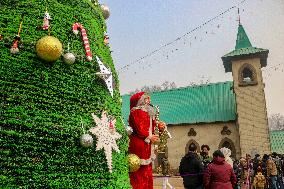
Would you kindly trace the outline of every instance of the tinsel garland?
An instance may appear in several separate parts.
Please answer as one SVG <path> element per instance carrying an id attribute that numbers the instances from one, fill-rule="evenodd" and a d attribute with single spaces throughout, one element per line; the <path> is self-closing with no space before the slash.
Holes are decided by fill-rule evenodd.
<path id="1" fill-rule="evenodd" d="M 0 42 L 0 157 L 0 188 L 116 188 L 130 188 L 126 155 L 128 143 L 127 135 L 120 120 L 121 112 L 120 94 L 117 87 L 114 91 L 114 98 L 111 97 L 104 83 L 95 73 L 99 71 L 99 67 L 96 61 L 85 62 L 85 54 L 81 38 L 72 34 L 71 25 L 76 22 L 81 22 L 88 31 L 88 35 L 92 51 L 112 70 L 115 82 L 119 83 L 111 57 L 109 47 L 105 46 L 103 41 L 106 28 L 101 11 L 99 6 L 95 6 L 88 0 L 5 0 L 1 0 L 0 7 L 0 35 L 4 37 Z M 95 147 L 89 148 L 82 147 L 79 142 L 80 137 L 83 133 L 80 123 L 82 119 L 88 129 L 94 125 L 91 115 L 93 111 L 99 116 L 105 110 L 117 119 L 116 130 L 123 135 L 117 142 L 121 153 L 113 153 L 113 173 L 108 173 L 108 168 L 103 151 L 95 151 Z M 48 34 L 48 32 L 40 29 L 46 7 L 52 18 L 50 34 L 61 41 L 65 50 L 69 42 L 71 51 L 79 57 L 75 64 L 69 66 L 59 60 L 52 64 L 44 62 L 37 57 L 35 50 L 35 44 L 39 39 Z M 7 47 L 11 44 L 14 36 L 17 32 L 21 16 L 25 12 L 21 35 L 21 41 L 18 54 L 13 55 Z"/>

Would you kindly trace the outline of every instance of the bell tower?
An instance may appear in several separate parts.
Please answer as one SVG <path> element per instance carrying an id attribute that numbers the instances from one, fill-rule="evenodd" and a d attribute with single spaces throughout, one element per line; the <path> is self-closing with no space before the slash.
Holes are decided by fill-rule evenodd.
<path id="1" fill-rule="evenodd" d="M 268 124 L 266 104 L 262 74 L 261 68 L 266 66 L 269 50 L 260 48 L 253 47 L 245 31 L 243 26 L 239 23 L 235 49 L 222 57 L 223 64 L 226 72 L 232 72 L 234 87 L 234 91 L 236 95 L 236 101 L 237 123 L 240 139 L 240 148 L 242 158 L 245 154 L 249 154 L 253 155 L 257 153 L 261 154 L 270 153 L 270 144 Z"/>

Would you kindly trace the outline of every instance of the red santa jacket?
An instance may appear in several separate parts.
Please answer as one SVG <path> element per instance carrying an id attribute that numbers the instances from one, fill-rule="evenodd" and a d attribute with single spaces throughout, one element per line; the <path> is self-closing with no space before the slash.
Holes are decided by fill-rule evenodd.
<path id="1" fill-rule="evenodd" d="M 142 109 L 132 109 L 129 116 L 129 124 L 131 128 L 132 126 L 133 132 L 130 136 L 129 150 L 129 154 L 130 153 L 136 154 L 140 159 L 147 160 L 151 158 L 151 143 L 148 143 L 144 140 L 148 137 L 154 132 L 155 122 L 156 121 L 152 121 L 152 133 L 149 133 L 150 125 L 150 118 L 149 113 Z"/>

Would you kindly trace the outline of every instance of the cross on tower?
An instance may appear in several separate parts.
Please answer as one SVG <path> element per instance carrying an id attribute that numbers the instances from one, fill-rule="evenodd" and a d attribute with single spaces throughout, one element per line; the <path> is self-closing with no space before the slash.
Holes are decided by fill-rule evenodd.
<path id="1" fill-rule="evenodd" d="M 239 19 L 235 20 L 239 22 L 239 25 L 241 25 L 240 18 L 240 12 L 238 7 L 238 18 Z"/>

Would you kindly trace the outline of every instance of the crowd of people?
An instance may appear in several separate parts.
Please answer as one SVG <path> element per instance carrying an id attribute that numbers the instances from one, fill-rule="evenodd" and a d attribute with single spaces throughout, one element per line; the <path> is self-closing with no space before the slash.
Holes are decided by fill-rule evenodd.
<path id="1" fill-rule="evenodd" d="M 184 187 L 187 189 L 284 189 L 283 181 L 284 159 L 284 155 L 273 153 L 269 155 L 265 153 L 262 158 L 258 153 L 253 159 L 249 154 L 238 160 L 233 161 L 231 157 L 231 150 L 225 147 L 215 151 L 212 158 L 209 154 L 210 149 L 208 145 L 202 145 L 200 154 L 196 153 L 197 148 L 194 144 L 190 144 L 188 153 L 180 161 L 179 172 L 183 180 Z"/>
<path id="2" fill-rule="evenodd" d="M 254 158 L 247 154 L 246 157 L 233 161 L 231 158 L 231 151 L 227 148 L 222 148 L 214 152 L 212 157 L 209 156 L 210 149 L 208 145 L 202 145 L 200 154 L 196 153 L 197 147 L 193 143 L 189 147 L 189 152 L 181 159 L 179 170 L 180 175 L 183 179 L 185 189 L 284 189 L 283 184 L 284 156 L 274 153 L 270 155 L 265 154 L 262 158 L 258 153 Z M 159 134 L 156 134 L 155 129 L 157 124 L 156 119 L 157 112 L 150 103 L 150 96 L 144 92 L 139 92 L 131 96 L 130 101 L 130 113 L 128 122 L 131 129 L 129 136 L 129 154 L 134 154 L 139 158 L 140 166 L 136 171 L 129 173 L 130 181 L 133 189 L 153 189 L 153 184 L 152 163 L 155 158 L 155 145 L 159 144 L 164 145 L 166 140 L 169 136 L 164 137 Z M 158 159 L 163 159 L 164 155 L 164 146 L 161 147 L 158 155 Z M 163 132 L 166 127 L 161 127 L 159 132 Z"/>

